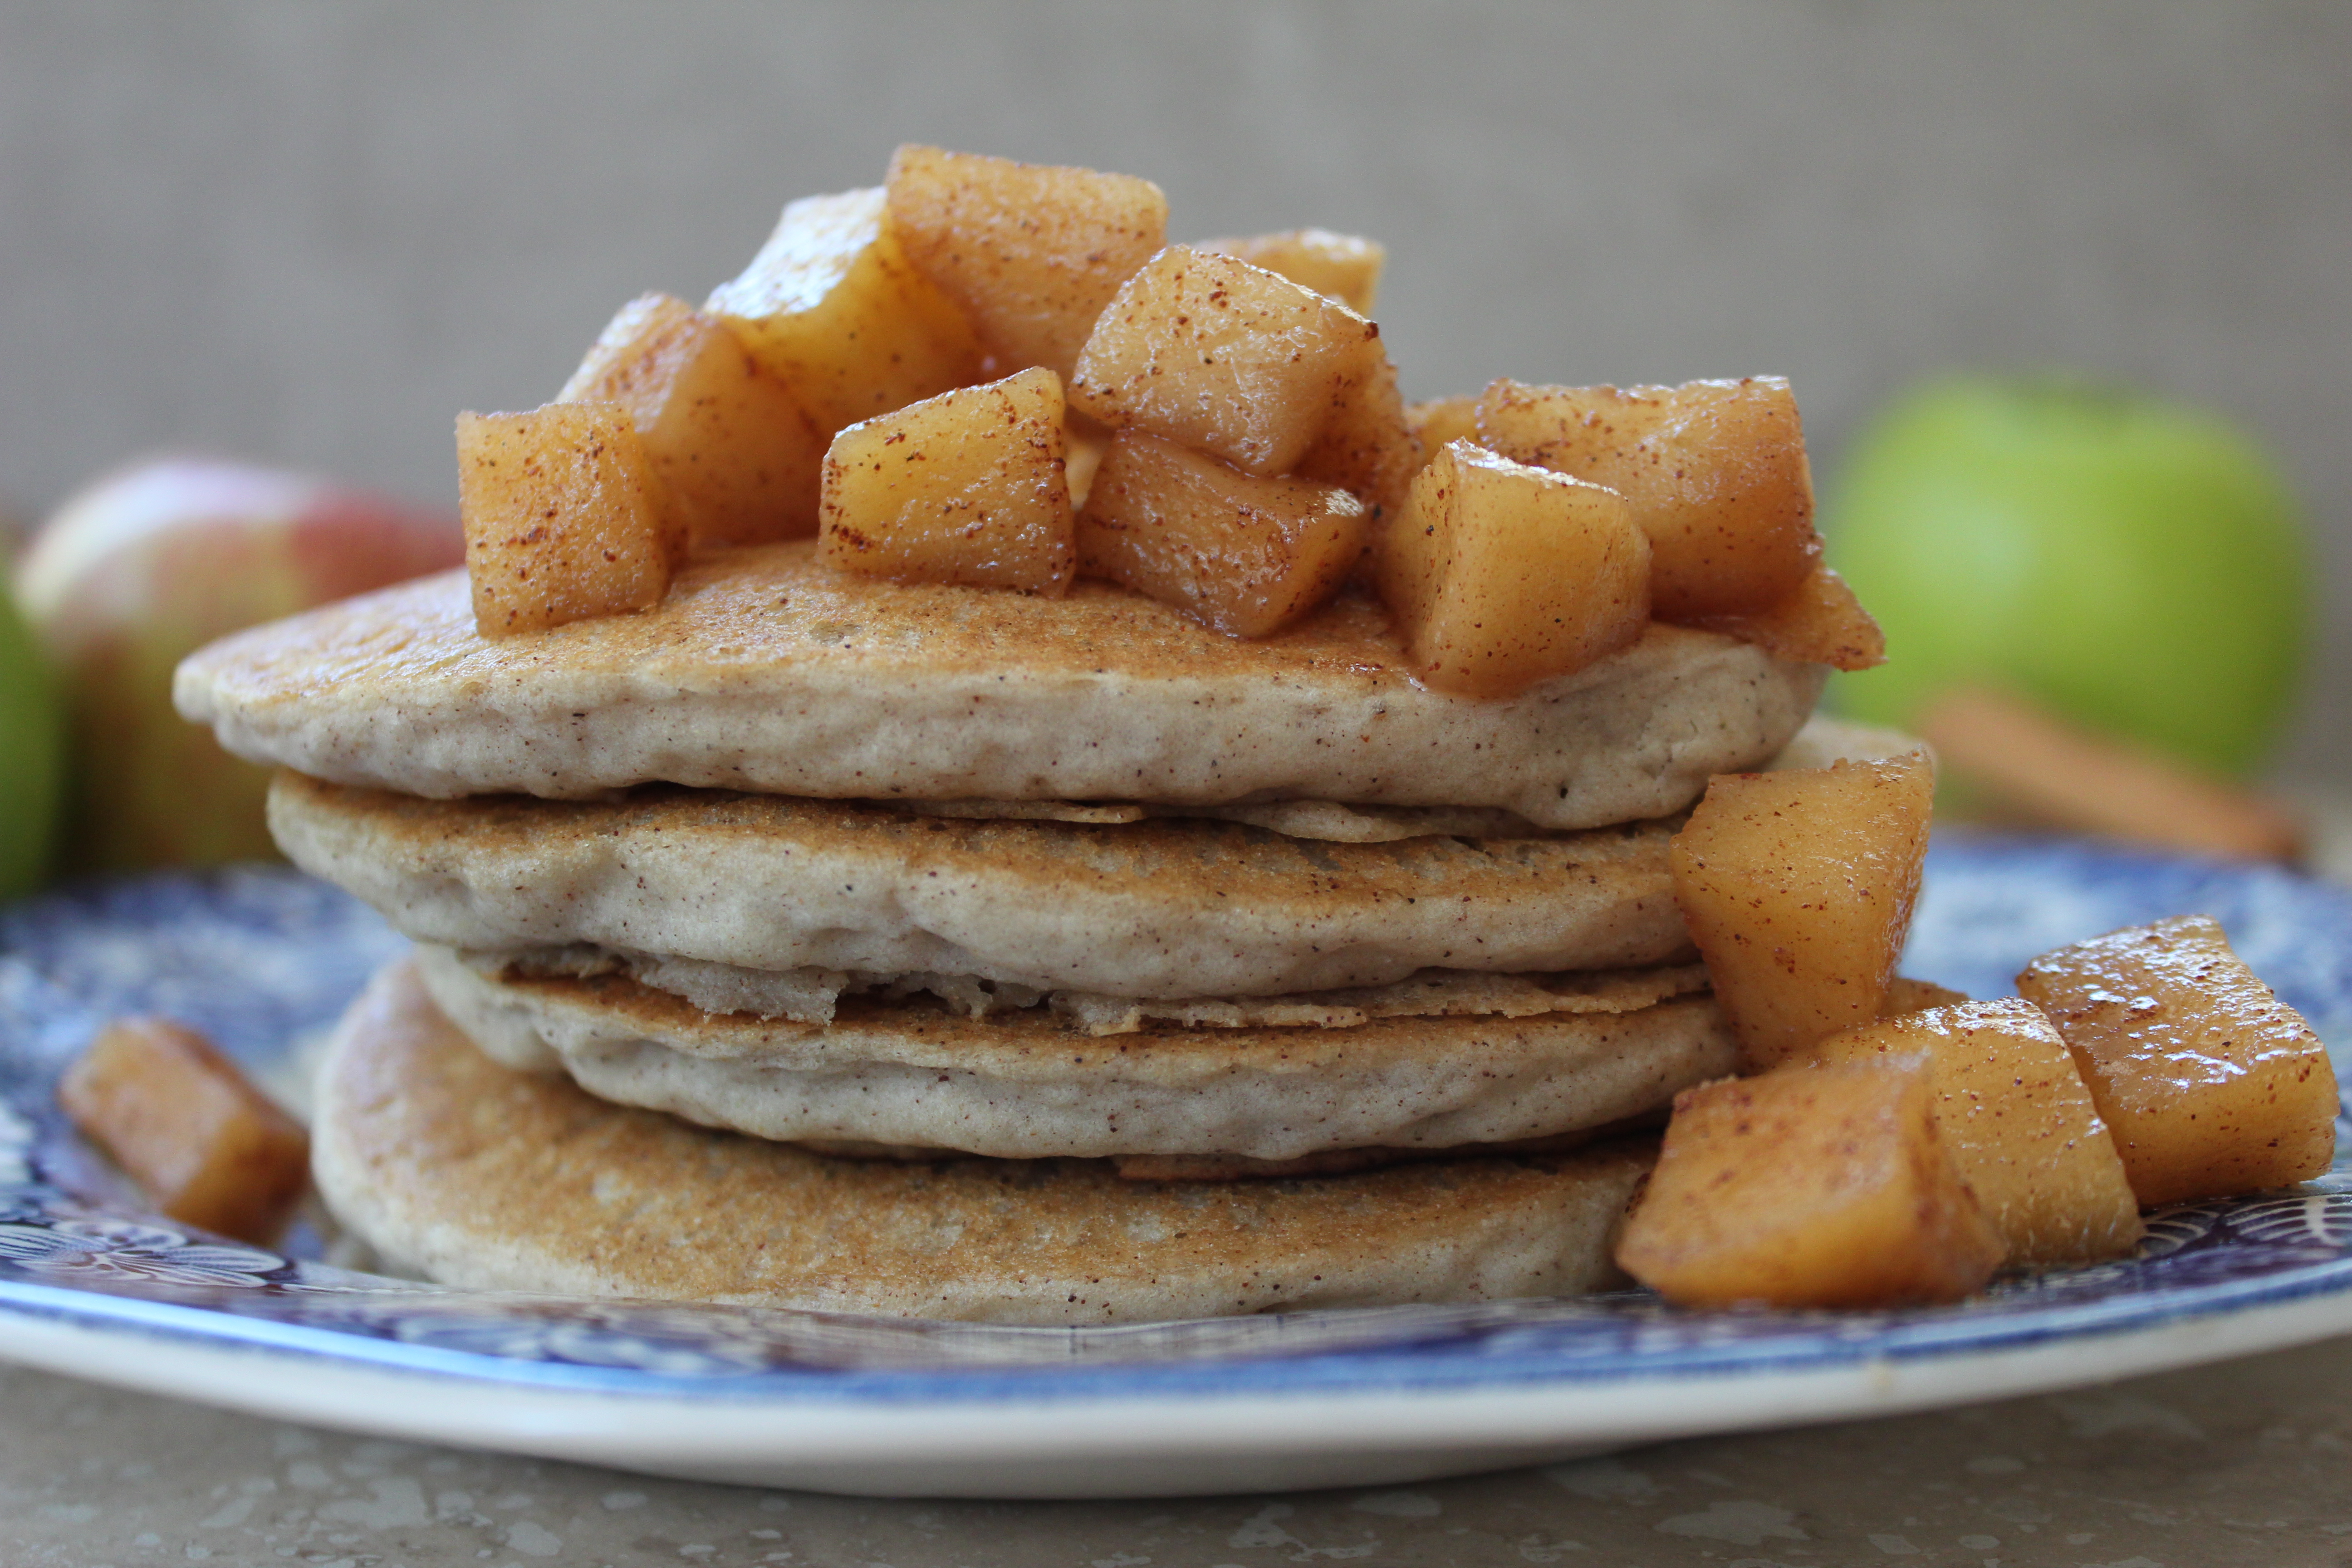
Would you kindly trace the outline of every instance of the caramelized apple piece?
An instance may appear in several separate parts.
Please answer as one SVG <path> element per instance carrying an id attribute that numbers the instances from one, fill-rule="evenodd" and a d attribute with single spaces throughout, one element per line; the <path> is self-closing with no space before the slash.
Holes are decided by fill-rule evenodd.
<path id="1" fill-rule="evenodd" d="M 1180 605 L 1198 619 L 1232 636 L 1262 637 L 1289 624 L 1328 599 L 1362 555 L 1370 521 L 1365 508 L 1345 490 L 1303 479 L 1252 477 L 1176 443 L 1134 430 L 1116 436 L 1097 469 L 1078 530 L 1079 567 L 1086 574 L 1118 582 L 1158 600 Z"/>
<path id="2" fill-rule="evenodd" d="M 1456 438 L 1478 445 L 1477 396 L 1472 395 L 1419 402 L 1405 405 L 1405 419 L 1419 447 L 1419 467 L 1433 459 L 1440 448 Z"/>
<path id="3" fill-rule="evenodd" d="M 974 381 L 981 374 L 982 353 L 973 328 L 955 304 L 908 259 L 887 219 L 884 189 L 872 188 L 797 200 L 786 207 L 776 230 L 744 273 L 714 291 L 705 308 L 726 320 L 763 367 L 783 383 L 828 438 L 846 426 Z"/>
<path id="4" fill-rule="evenodd" d="M 686 552 L 686 530 L 661 488 L 628 412 L 616 403 L 553 403 L 533 412 L 457 416 L 461 521 L 477 627 L 485 637 L 499 637 L 653 606 L 667 594 L 672 570 Z"/>
<path id="5" fill-rule="evenodd" d="M 2043 954 L 2018 977 L 2019 991 L 2043 1010 L 2063 1035 L 2121 1154 L 2126 1174 L 2141 1203 L 2152 1205 L 2236 1194 L 2289 1184 L 2323 1174 L 2332 1163 L 2338 1101 L 2335 1074 L 2325 1048 L 2302 1016 L 2275 995 L 2233 952 L 2219 925 L 2206 916 L 2185 916 L 2120 931 Z"/>
<path id="6" fill-rule="evenodd" d="M 896 580 L 1009 588 L 1057 596 L 1066 592 L 1075 570 L 1073 522 L 1065 464 L 1064 401 L 1058 376 L 1040 366 L 989 384 L 952 391 L 845 429 L 835 438 L 824 463 L 819 556 L 828 566 Z"/>
<path id="7" fill-rule="evenodd" d="M 1080 168 L 1048 166 L 913 145 L 900 147 L 891 161 L 887 187 L 889 219 L 908 256 L 972 322 L 999 374 L 1041 364 L 1067 378 L 1097 320 L 1125 281 L 1165 244 L 1167 199 L 1150 180 Z"/>
<path id="8" fill-rule="evenodd" d="M 1065 434 L 1066 449 L 1065 467 L 1067 485 L 1073 508 L 1081 510 L 1087 505 L 1094 480 L 1108 448 L 1108 441 L 1066 425 Z"/>
<path id="9" fill-rule="evenodd" d="M 1478 406 L 1481 444 L 1511 458 L 1617 489 L 1627 497 L 1654 546 L 1653 603 L 1658 618 L 1675 622 L 1765 610 L 1795 591 L 1815 566 L 1821 545 L 1813 529 L 1813 498 L 1800 416 L 1786 379 L 1762 377 L 1636 388 L 1530 386 L 1502 379 L 1490 385 Z"/>
<path id="10" fill-rule="evenodd" d="M 1637 639 L 1648 617 L 1649 546 L 1621 497 L 1599 487 L 1516 463 L 1458 440 L 1447 446 L 1412 481 L 1402 515 L 1377 542 L 1372 573 L 1381 597 L 1394 613 L 1409 657 L 1425 682 L 1435 689 L 1473 697 L 1506 697 L 1540 680 L 1571 672 Z"/>
<path id="11" fill-rule="evenodd" d="M 1782 660 L 1825 664 L 1848 671 L 1871 668 L 1886 662 L 1885 634 L 1861 605 L 1842 576 L 1825 565 L 1817 565 L 1797 588 L 1767 608 L 1744 615 L 1693 617 L 1688 624 L 1752 643 Z"/>
<path id="12" fill-rule="evenodd" d="M 1934 1008 L 1967 1005 L 1971 999 L 1964 993 L 1939 984 L 1896 975 L 1889 984 L 1880 1014 L 1881 1018 L 1893 1018 Z"/>
<path id="13" fill-rule="evenodd" d="M 818 483 L 825 441 L 781 381 L 765 372 L 724 323 L 671 297 L 650 292 L 623 307 L 560 394 L 557 402 L 613 402 L 627 409 L 694 546 L 758 542 L 806 535 L 815 531 Z"/>
<path id="14" fill-rule="evenodd" d="M 1669 849 L 1676 900 L 1712 976 L 1717 997 L 1753 1067 L 1766 1068 L 1825 1037 L 1880 1016 L 1917 897 L 1935 784 L 1932 764 L 1916 753 L 1885 762 L 1842 762 L 1827 769 L 1717 775 Z"/>
<path id="15" fill-rule="evenodd" d="M 1378 329 L 1346 307 L 1276 275 L 1233 258 L 1171 245 L 1128 280 L 1097 323 L 1078 360 L 1070 393 L 1074 404 L 1108 426 L 1138 428 L 1207 452 L 1252 475 L 1267 478 L 1291 471 L 1373 365 L 1360 351 Z"/>
<path id="16" fill-rule="evenodd" d="M 1197 250 L 1232 256 L 1280 275 L 1318 292 L 1342 301 L 1360 314 L 1371 315 L 1386 251 L 1378 242 L 1318 228 L 1307 228 L 1245 237 L 1229 237 L 1194 243 Z"/>
<path id="17" fill-rule="evenodd" d="M 1716 1081 L 1678 1093 L 1657 1165 L 1624 1227 L 1615 1256 L 1625 1271 L 1675 1302 L 1701 1308 L 1758 1302 L 1782 1307 L 1857 1308 L 1956 1300 L 1980 1289 L 2002 1259 L 2002 1244 L 1935 1131 L 1928 1064 L 1916 1056 Z"/>
<path id="18" fill-rule="evenodd" d="M 227 1237 L 265 1245 L 276 1240 L 299 1203 L 309 1178 L 308 1139 L 302 1128 L 264 1096 L 204 1036 L 167 1019 L 134 1016 L 109 1023 L 62 1077 L 58 1100 L 70 1119 L 136 1181 L 163 1214 Z"/>
<path id="19" fill-rule="evenodd" d="M 2016 1264 L 2049 1264 L 2094 1260 L 2129 1254 L 2142 1232 L 2138 1207 L 2116 1150 L 2059 1033 L 2032 1002 L 2009 998 L 1916 1011 L 1831 1037 L 1806 1054 L 1808 1063 L 1868 1062 L 1883 1056 L 1925 1056 L 1939 1136 Z"/>
<path id="20" fill-rule="evenodd" d="M 1362 370 L 1347 374 L 1328 424 L 1293 469 L 1298 477 L 1346 489 L 1365 505 L 1376 524 L 1401 512 L 1412 477 L 1426 463 L 1406 418 L 1394 369 L 1381 342 L 1375 338 L 1360 346 Z"/>

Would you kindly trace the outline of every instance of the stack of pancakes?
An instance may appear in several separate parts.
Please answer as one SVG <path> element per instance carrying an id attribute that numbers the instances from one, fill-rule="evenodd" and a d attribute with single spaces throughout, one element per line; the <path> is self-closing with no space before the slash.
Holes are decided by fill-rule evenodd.
<path id="1" fill-rule="evenodd" d="M 330 1205 L 383 1256 L 438 1279 L 488 1287 L 770 1303 L 950 1319 L 1056 1324 L 1563 1293 L 1610 1281 L 1609 1238 L 1648 1156 L 1623 1131 L 1658 1120 L 1675 1091 L 1738 1062 L 1670 894 L 1666 840 L 1711 773 L 1765 764 L 1806 721 L 1822 674 L 1716 634 L 1656 626 L 1623 652 L 1507 700 L 1448 698 L 1415 684 L 1377 605 L 1347 596 L 1282 637 L 1238 643 L 1126 590 L 1084 582 L 1064 601 L 828 574 L 805 542 L 719 552 L 688 567 L 658 608 L 493 643 L 477 637 L 463 574 L 424 580 L 228 638 L 181 668 L 178 705 L 242 755 L 279 765 L 272 827 L 295 862 L 366 899 L 418 944 L 346 1018 L 318 1093 L 317 1174 Z"/>

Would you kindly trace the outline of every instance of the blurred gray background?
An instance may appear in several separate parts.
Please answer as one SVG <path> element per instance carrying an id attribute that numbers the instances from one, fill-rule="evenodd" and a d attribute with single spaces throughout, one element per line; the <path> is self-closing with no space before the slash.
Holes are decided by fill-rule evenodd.
<path id="1" fill-rule="evenodd" d="M 1373 235 L 1391 248 L 1380 313 L 1412 396 L 1474 390 L 1490 378 L 1647 382 L 1767 372 L 1793 376 L 1824 476 L 1872 410 L 1912 379 L 1947 368 L 2079 367 L 2128 378 L 2238 417 L 2278 450 L 2314 515 L 2326 575 L 2327 645 L 2288 770 L 2352 781 L 2352 8 L 2323 4 L 1862 4 L 1855 0 L 1620 4 L 128 4 L 0 0 L 0 498 L 33 518 L 96 471 L 155 447 L 211 447 L 454 504 L 453 414 L 543 402 L 619 302 L 650 286 L 697 298 L 744 264 L 789 196 L 876 183 L 899 140 L 1145 174 L 1168 190 L 1179 237 L 1318 225 Z"/>

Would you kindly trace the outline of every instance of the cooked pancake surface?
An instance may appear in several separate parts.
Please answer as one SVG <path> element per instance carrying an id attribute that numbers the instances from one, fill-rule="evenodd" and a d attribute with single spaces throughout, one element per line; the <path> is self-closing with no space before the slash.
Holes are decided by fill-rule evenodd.
<path id="1" fill-rule="evenodd" d="M 1099 1037 L 1074 1032 L 1042 1009 L 973 1019 L 923 1003 L 848 999 L 827 1026 L 709 1013 L 617 974 L 584 979 L 488 978 L 442 949 L 418 952 L 423 980 L 443 1010 L 487 1051 L 517 1067 L 561 1067 L 596 1095 L 773 1139 L 941 1149 L 1010 1158 L 1183 1154 L 1280 1161 L 1355 1148 L 1445 1148 L 1580 1132 L 1665 1109 L 1677 1089 L 1738 1070 L 1738 1052 L 1710 996 L 1687 994 L 1704 981 L 1688 970 L 1625 975 L 1608 1009 L 1519 1016 L 1387 1017 L 1348 1027 L 1189 1028 L 1162 1026 Z"/>
<path id="2" fill-rule="evenodd" d="M 915 1163 L 838 1160 L 601 1101 L 558 1078 L 507 1069 L 480 1054 L 435 1007 L 405 960 L 383 972 L 344 1019 L 320 1082 L 313 1158 L 321 1192 L 345 1223 L 383 1254 L 446 1282 L 481 1288 L 791 1306 L 901 1316 L 1045 1325 L 1139 1321 L 1307 1308 L 1470 1300 L 1579 1292 L 1615 1282 L 1608 1250 L 1618 1218 L 1648 1162 L 1646 1147 L 1617 1145 L 1561 1156 L 1436 1161 L 1349 1176 L 1239 1183 L 1131 1183 L 1100 1162 L 956 1160 Z"/>
<path id="3" fill-rule="evenodd" d="M 656 787 L 614 802 L 547 802 L 516 795 L 440 803 L 280 773 L 270 796 L 272 831 L 296 864 L 359 895 L 415 939 L 479 951 L 593 944 L 753 968 L 950 973 L 1039 986 L 1152 997 L 1250 994 L 1389 983 L 1426 966 L 1530 972 L 1663 963 L 1688 945 L 1665 864 L 1671 821 L 1552 838 L 1476 841 L 1432 837 L 1369 844 L 1314 843 L 1232 823 L 1181 818 L 1102 825 L 931 817 L 866 805 Z"/>
<path id="4" fill-rule="evenodd" d="M 827 798 L 1133 800 L 1207 804 L 1287 798 L 1512 809 L 1544 828 L 1577 828 L 1664 816 L 1690 805 L 1711 773 L 1752 766 L 1778 751 L 1811 711 L 1823 673 L 1713 634 L 1654 626 L 1632 647 L 1510 700 L 1474 700 L 1427 691 L 1410 678 L 1384 613 L 1367 599 L 1345 598 L 1276 638 L 1233 640 L 1124 589 L 1082 582 L 1062 601 L 974 588 L 901 584 L 822 570 L 806 542 L 721 552 L 685 568 L 660 606 L 491 642 L 477 636 L 462 571 L 398 586 L 225 638 L 183 662 L 174 683 L 178 708 L 240 755 L 332 780 L 436 797 L 509 792 L 575 799 L 652 781 Z"/>

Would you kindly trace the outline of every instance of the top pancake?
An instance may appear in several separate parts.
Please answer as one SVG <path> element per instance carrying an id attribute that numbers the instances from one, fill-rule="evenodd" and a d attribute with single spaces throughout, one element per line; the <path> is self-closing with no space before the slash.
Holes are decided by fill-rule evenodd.
<path id="1" fill-rule="evenodd" d="M 974 588 L 894 584 L 824 571 L 803 542 L 719 552 L 688 565 L 658 607 L 491 642 L 477 635 L 462 572 L 424 579 L 233 636 L 184 661 L 174 684 L 177 707 L 238 754 L 330 780 L 438 798 L 501 792 L 571 799 L 653 782 L 827 798 L 1135 800 L 1201 805 L 1287 798 L 1511 809 L 1543 828 L 1573 829 L 1669 815 L 1696 800 L 1710 773 L 1756 766 L 1793 736 L 1817 697 L 1823 672 L 1713 634 L 1654 625 L 1622 652 L 1508 700 L 1476 700 L 1432 692 L 1412 680 L 1382 609 L 1345 597 L 1286 634 L 1261 641 L 1228 638 L 1163 605 L 1108 584 L 1082 582 L 1062 601 Z"/>

